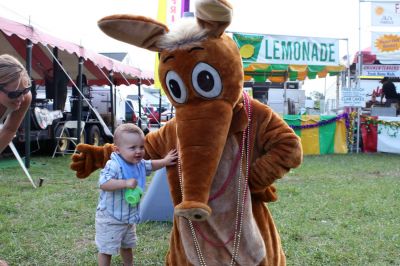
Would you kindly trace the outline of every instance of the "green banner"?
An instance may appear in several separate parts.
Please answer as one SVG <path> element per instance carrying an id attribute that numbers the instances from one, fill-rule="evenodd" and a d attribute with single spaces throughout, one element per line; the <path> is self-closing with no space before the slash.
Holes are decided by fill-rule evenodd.
<path id="1" fill-rule="evenodd" d="M 286 123 L 290 126 L 301 126 L 301 115 L 284 115 L 284 119 Z M 294 130 L 297 136 L 301 137 L 301 129 L 296 129 Z"/>
<path id="2" fill-rule="evenodd" d="M 286 64 L 309 65 L 323 66 L 330 65 L 339 65 L 339 43 L 338 39 L 293 36 L 269 35 L 242 34 L 234 33 L 233 38 L 240 50 L 243 62 L 247 62 L 273 64 Z"/>
<path id="3" fill-rule="evenodd" d="M 332 154 L 334 153 L 336 125 L 336 121 L 319 127 L 319 136 L 320 154 Z M 321 115 L 320 117 L 320 121 L 322 121 L 332 119 L 336 117 L 337 116 L 331 115 Z"/>
<path id="4" fill-rule="evenodd" d="M 263 38 L 263 36 L 252 35 L 234 34 L 233 33 L 233 38 L 234 40 L 237 44 L 240 50 L 240 54 L 241 54 L 243 60 L 246 61 L 253 62 L 257 60 Z"/>

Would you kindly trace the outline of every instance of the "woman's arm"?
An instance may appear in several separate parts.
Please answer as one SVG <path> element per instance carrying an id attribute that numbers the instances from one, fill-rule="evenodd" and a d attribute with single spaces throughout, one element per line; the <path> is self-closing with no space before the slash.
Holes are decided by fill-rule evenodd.
<path id="1" fill-rule="evenodd" d="M 12 112 L 6 120 L 4 125 L 3 126 L 0 130 L 0 152 L 2 152 L 5 148 L 12 140 L 14 138 L 15 134 L 18 129 L 24 118 L 25 114 L 29 107 L 32 99 L 32 96 L 30 92 L 25 95 L 23 100 L 19 109 Z"/>

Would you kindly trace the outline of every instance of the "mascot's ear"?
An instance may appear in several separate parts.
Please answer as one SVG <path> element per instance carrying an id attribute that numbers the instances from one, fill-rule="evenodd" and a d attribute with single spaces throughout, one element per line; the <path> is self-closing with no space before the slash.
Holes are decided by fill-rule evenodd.
<path id="1" fill-rule="evenodd" d="M 195 2 L 195 15 L 197 19 L 199 25 L 204 28 L 209 30 L 209 35 L 216 37 L 220 37 L 224 32 L 226 28 L 230 25 L 232 18 L 232 7 L 227 1 L 223 0 L 201 0 Z"/>
<path id="2" fill-rule="evenodd" d="M 112 15 L 103 18 L 98 21 L 98 25 L 101 30 L 109 36 L 120 41 L 124 42 L 146 49 L 153 51 L 159 52 L 162 50 L 157 47 L 157 43 L 161 36 L 165 34 L 169 31 L 167 26 L 150 18 L 145 17 L 141 16 L 129 15 Z"/>

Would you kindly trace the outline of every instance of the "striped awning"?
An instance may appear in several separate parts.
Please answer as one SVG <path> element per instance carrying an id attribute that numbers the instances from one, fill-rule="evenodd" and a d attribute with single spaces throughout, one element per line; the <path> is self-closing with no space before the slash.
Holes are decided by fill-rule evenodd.
<path id="1" fill-rule="evenodd" d="M 37 85 L 44 85 L 44 76 L 43 69 L 48 69 L 53 67 L 53 48 L 58 48 L 58 58 L 62 63 L 69 76 L 74 80 L 78 73 L 79 57 L 83 58 L 84 73 L 88 80 L 88 85 L 96 85 L 100 86 L 109 84 L 108 76 L 110 72 L 113 74 L 113 80 L 115 85 L 130 84 L 136 84 L 139 80 L 142 84 L 151 85 L 153 82 L 153 73 L 141 70 L 92 51 L 80 45 L 64 40 L 58 38 L 43 32 L 38 29 L 31 26 L 0 17 L 0 54 L 9 54 L 15 57 L 21 62 L 26 62 L 27 58 L 26 47 L 28 39 L 33 44 L 32 49 L 32 56 L 31 60 L 32 70 L 31 74 Z"/>
<path id="2" fill-rule="evenodd" d="M 348 152 L 347 145 L 347 136 L 348 118 L 347 114 L 337 115 L 284 115 L 284 119 L 287 124 L 294 129 L 295 133 L 300 137 L 303 150 L 304 155 L 332 154 L 340 154 Z"/>
<path id="3" fill-rule="evenodd" d="M 276 82 L 295 81 L 297 80 L 302 81 L 306 79 L 324 78 L 328 75 L 333 76 L 337 75 L 341 72 L 346 70 L 346 67 L 341 65 L 337 66 L 298 65 L 278 64 L 251 63 L 243 63 L 245 79 L 245 81 L 265 82 L 267 79 L 272 82 Z"/>

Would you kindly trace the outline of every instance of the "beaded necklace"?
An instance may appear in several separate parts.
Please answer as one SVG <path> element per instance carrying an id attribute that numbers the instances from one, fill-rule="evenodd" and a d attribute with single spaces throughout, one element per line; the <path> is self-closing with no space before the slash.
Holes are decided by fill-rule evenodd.
<path id="1" fill-rule="evenodd" d="M 252 116 L 251 109 L 250 101 L 249 97 L 247 93 L 243 92 L 244 106 L 245 110 L 247 114 L 248 121 L 248 125 L 246 129 L 242 134 L 241 147 L 241 155 L 239 172 L 238 181 L 238 185 L 237 202 L 235 224 L 235 230 L 233 238 L 233 251 L 230 265 L 235 265 L 238 256 L 240 240 L 242 231 L 244 212 L 245 202 L 247 195 L 247 188 L 249 172 L 249 167 L 250 159 L 249 161 L 250 151 L 250 143 L 251 117 Z M 195 246 L 196 252 L 201 266 L 206 266 L 206 263 L 198 241 L 195 228 L 192 221 L 188 219 L 186 219 L 188 223 Z M 181 167 L 181 161 L 178 157 L 178 170 L 180 186 L 181 190 L 182 198 L 183 200 L 183 177 Z M 246 159 L 245 163 L 246 171 L 244 177 L 244 185 L 243 192 L 241 187 L 243 175 L 243 161 L 246 154 Z M 226 244 L 231 241 L 230 240 L 226 242 Z"/>

